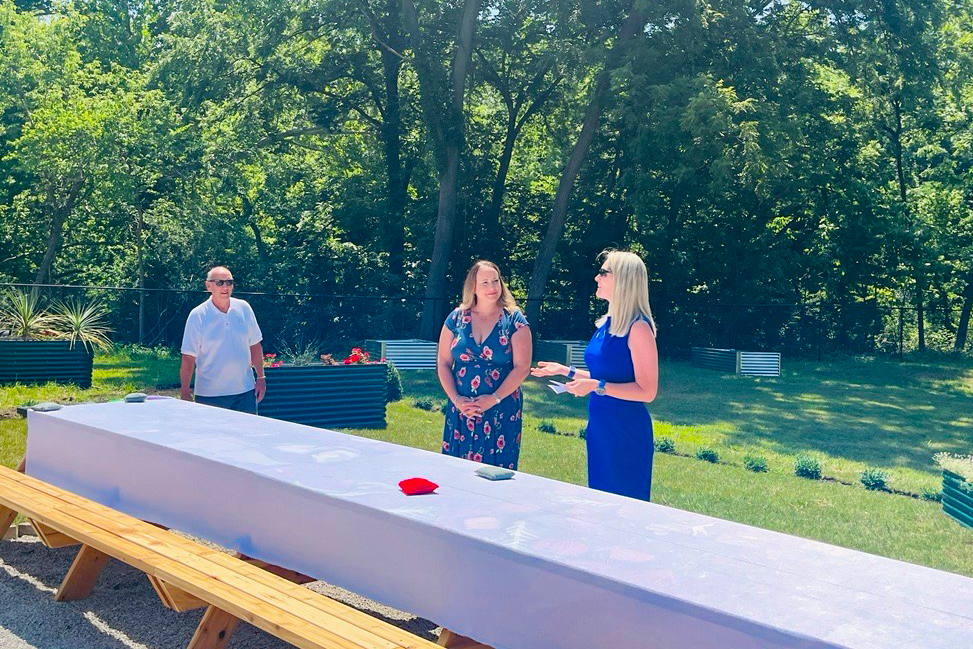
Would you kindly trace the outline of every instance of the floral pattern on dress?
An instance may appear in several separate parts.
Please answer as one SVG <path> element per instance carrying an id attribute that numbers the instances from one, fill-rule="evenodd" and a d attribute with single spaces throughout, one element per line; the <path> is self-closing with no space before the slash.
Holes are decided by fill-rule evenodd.
<path id="1" fill-rule="evenodd" d="M 473 338 L 471 314 L 469 310 L 456 309 L 446 318 L 445 325 L 454 335 L 451 351 L 453 358 L 453 376 L 459 396 L 475 397 L 484 394 L 493 394 L 513 369 L 513 351 L 511 341 L 513 333 L 529 324 L 520 311 L 503 312 L 494 328 L 480 345 Z M 467 418 L 451 402 L 446 412 L 442 450 L 444 454 L 517 470 L 521 440 L 523 396 L 519 388 L 479 417 Z"/>

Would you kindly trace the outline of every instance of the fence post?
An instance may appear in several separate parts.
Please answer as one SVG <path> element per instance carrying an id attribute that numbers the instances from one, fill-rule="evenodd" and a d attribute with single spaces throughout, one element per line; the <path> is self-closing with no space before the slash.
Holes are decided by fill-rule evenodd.
<path id="1" fill-rule="evenodd" d="M 903 348 L 904 326 L 904 306 L 900 304 L 899 308 L 898 329 L 898 352 L 899 360 L 903 361 Z"/>
<path id="2" fill-rule="evenodd" d="M 822 310 L 820 305 L 818 305 L 816 323 L 815 331 L 816 333 L 817 359 L 818 363 L 822 361 L 822 351 L 821 328 L 821 320 Z"/>

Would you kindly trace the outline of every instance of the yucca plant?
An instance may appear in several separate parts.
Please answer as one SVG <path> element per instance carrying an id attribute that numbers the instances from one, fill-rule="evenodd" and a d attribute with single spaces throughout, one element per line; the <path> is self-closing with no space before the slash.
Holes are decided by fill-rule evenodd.
<path id="1" fill-rule="evenodd" d="M 107 349 L 111 347 L 111 342 L 108 335 L 112 331 L 105 321 L 107 311 L 103 304 L 96 300 L 88 303 L 83 303 L 72 300 L 55 303 L 51 317 L 53 325 L 61 338 L 69 340 L 71 349 L 78 340 L 89 350 L 97 349 Z"/>
<path id="2" fill-rule="evenodd" d="M 0 321 L 4 328 L 9 328 L 11 337 L 26 339 L 41 337 L 54 323 L 52 316 L 41 307 L 37 294 L 10 289 L 3 293 L 0 303 Z"/>

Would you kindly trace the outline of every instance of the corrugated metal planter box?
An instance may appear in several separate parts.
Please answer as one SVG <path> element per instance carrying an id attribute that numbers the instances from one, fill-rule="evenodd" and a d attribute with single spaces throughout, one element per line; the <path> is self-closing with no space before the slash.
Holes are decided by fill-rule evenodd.
<path id="1" fill-rule="evenodd" d="M 400 339 L 396 340 L 365 340 L 365 350 L 374 361 L 383 358 L 387 361 L 391 362 L 399 369 L 435 369 L 437 360 L 437 343 L 418 339 Z"/>
<path id="2" fill-rule="evenodd" d="M 945 513 L 966 527 L 973 528 L 973 493 L 962 488 L 965 482 L 968 488 L 971 484 L 965 481 L 963 477 L 948 470 L 943 470 L 943 492 L 942 505 Z"/>
<path id="3" fill-rule="evenodd" d="M 26 340 L 0 340 L 0 384 L 57 382 L 62 383 L 73 383 L 83 388 L 90 388 L 92 379 L 93 354 L 81 342 L 75 342 L 73 349 L 69 341 Z"/>
<path id="4" fill-rule="evenodd" d="M 554 361 L 568 366 L 573 365 L 579 368 L 586 368 L 584 354 L 588 342 L 576 340 L 539 340 L 534 343 L 533 350 L 534 361 Z"/>
<path id="5" fill-rule="evenodd" d="M 752 376 L 767 376 L 776 377 L 780 376 L 781 362 L 781 354 L 776 352 L 761 352 L 743 351 L 730 349 L 706 348 L 692 347 L 691 352 L 691 362 L 694 366 Z"/>
<path id="6" fill-rule="evenodd" d="M 257 408 L 260 415 L 306 425 L 329 428 L 386 428 L 386 381 L 387 363 L 367 364 L 333 365 L 284 366 L 266 369 L 267 393 Z"/>

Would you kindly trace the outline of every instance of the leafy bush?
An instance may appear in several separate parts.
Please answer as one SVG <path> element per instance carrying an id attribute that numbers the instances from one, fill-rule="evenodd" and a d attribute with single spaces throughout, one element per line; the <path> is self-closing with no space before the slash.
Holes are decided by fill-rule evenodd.
<path id="1" fill-rule="evenodd" d="M 670 437 L 664 436 L 656 439 L 654 443 L 655 449 L 656 450 L 663 453 L 675 453 L 676 447 L 674 440 Z"/>
<path id="2" fill-rule="evenodd" d="M 795 460 L 794 471 L 796 476 L 816 480 L 821 479 L 821 463 L 816 459 L 806 454 L 802 454 L 797 456 Z"/>
<path id="3" fill-rule="evenodd" d="M 943 497 L 942 491 L 938 489 L 924 488 L 921 494 L 921 498 L 926 501 L 941 502 Z"/>
<path id="4" fill-rule="evenodd" d="M 861 474 L 860 481 L 867 490 L 886 490 L 888 475 L 887 473 L 879 469 L 871 467 L 867 467 Z"/>
<path id="5" fill-rule="evenodd" d="M 412 405 L 416 408 L 428 411 L 432 411 L 435 410 L 435 406 L 432 400 L 426 399 L 420 399 L 413 401 Z"/>
<path id="6" fill-rule="evenodd" d="M 392 362 L 388 362 L 386 376 L 386 402 L 392 402 L 401 400 L 403 396 L 403 390 L 400 373 Z"/>
<path id="7" fill-rule="evenodd" d="M 743 460 L 744 466 L 747 470 L 757 473 L 762 472 L 768 472 L 768 466 L 767 459 L 761 456 L 746 455 Z"/>
<path id="8" fill-rule="evenodd" d="M 717 451 L 708 447 L 702 447 L 697 450 L 696 455 L 697 459 L 703 460 L 708 462 L 715 463 L 719 463 L 719 455 Z"/>
<path id="9" fill-rule="evenodd" d="M 558 434 L 557 428 L 553 422 L 549 420 L 544 420 L 538 425 L 538 429 L 542 432 L 553 434 Z"/>
<path id="10" fill-rule="evenodd" d="M 450 407 L 450 401 L 445 401 L 447 402 L 443 402 L 439 408 L 440 412 L 445 415 L 448 411 Z"/>

